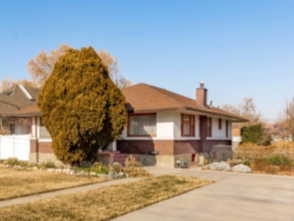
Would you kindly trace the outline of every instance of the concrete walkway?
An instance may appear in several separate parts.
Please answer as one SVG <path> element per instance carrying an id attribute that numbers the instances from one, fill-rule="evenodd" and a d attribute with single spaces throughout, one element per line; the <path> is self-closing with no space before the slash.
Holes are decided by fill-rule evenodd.
<path id="1" fill-rule="evenodd" d="M 66 189 L 60 190 L 44 193 L 28 196 L 12 199 L 0 201 L 0 208 L 3 207 L 15 205 L 20 204 L 29 203 L 36 200 L 45 199 L 67 194 L 72 194 L 80 192 L 84 192 L 86 191 L 93 190 L 104 187 L 119 184 L 123 184 L 131 182 L 134 182 L 139 180 L 139 178 L 125 178 L 127 179 L 122 179 L 93 184 L 86 185 L 77 187 L 74 187 Z"/>
<path id="2" fill-rule="evenodd" d="M 294 177 L 247 174 L 242 174 L 226 172 L 202 171 L 195 169 L 171 169 L 171 170 L 155 168 L 151 168 L 148 170 L 157 175 L 168 173 L 182 175 L 195 176 L 217 181 L 216 183 L 190 192 L 145 208 L 115 219 L 115 221 L 147 221 L 151 220 L 177 221 L 183 220 L 188 221 L 246 221 L 250 220 L 255 221 L 294 221 Z"/>

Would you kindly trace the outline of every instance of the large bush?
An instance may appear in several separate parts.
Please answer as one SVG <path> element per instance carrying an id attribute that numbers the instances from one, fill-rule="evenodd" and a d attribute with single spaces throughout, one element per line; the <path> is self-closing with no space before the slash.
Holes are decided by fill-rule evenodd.
<path id="1" fill-rule="evenodd" d="M 127 120 L 127 114 L 124 97 L 121 92 L 112 81 L 109 76 L 108 70 L 102 63 L 101 59 L 93 48 L 84 48 L 80 50 L 71 49 L 58 60 L 51 75 L 45 83 L 40 94 L 38 103 L 42 111 L 44 123 L 53 138 L 53 146 L 54 152 L 58 159 L 67 164 L 78 164 L 83 161 L 88 161 L 93 162 L 96 158 L 98 148 L 104 148 L 121 134 Z"/>
<path id="2" fill-rule="evenodd" d="M 262 124 L 256 124 L 254 125 L 250 125 L 241 129 L 242 142 L 246 143 L 248 142 L 260 145 L 269 145 L 271 142 L 271 136 L 267 132 L 263 126 Z"/>

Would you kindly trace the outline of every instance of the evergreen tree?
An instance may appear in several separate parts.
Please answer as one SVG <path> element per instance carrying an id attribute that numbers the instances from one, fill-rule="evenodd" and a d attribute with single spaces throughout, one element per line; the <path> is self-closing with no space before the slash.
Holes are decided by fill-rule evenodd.
<path id="1" fill-rule="evenodd" d="M 242 142 L 244 143 L 248 142 L 253 143 L 260 145 L 269 145 L 271 142 L 271 137 L 270 135 L 263 126 L 262 124 L 256 124 L 254 125 L 250 125 L 242 128 L 241 130 Z"/>
<path id="2" fill-rule="evenodd" d="M 53 139 L 53 146 L 54 152 L 58 159 L 67 164 L 78 164 L 83 161 L 88 161 L 93 162 L 96 158 L 98 149 L 106 148 L 108 144 L 115 140 L 121 133 L 127 121 L 127 115 L 125 99 L 120 90 L 110 79 L 107 67 L 103 64 L 101 59 L 97 54 L 94 49 L 90 48 L 82 48 L 81 50 L 69 49 L 64 55 L 60 57 L 54 68 L 53 72 L 45 83 L 41 91 L 38 102 L 43 114 L 43 120 L 46 127 L 50 133 Z"/>

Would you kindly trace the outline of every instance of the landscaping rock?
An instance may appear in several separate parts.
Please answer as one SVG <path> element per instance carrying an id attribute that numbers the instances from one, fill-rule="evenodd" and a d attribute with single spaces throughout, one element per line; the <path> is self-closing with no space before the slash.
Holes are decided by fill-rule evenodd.
<path id="1" fill-rule="evenodd" d="M 243 164 L 239 164 L 237 165 L 233 167 L 232 166 L 232 171 L 237 172 L 245 173 L 249 173 L 252 172 L 252 169 L 249 167 Z"/>
<path id="2" fill-rule="evenodd" d="M 231 168 L 229 164 L 223 161 L 221 162 L 216 162 L 212 163 L 207 166 L 208 168 L 208 169 L 212 170 L 216 170 L 229 171 L 231 170 Z"/>
<path id="3" fill-rule="evenodd" d="M 50 172 L 56 172 L 56 169 L 52 168 L 48 168 L 47 171 Z"/>

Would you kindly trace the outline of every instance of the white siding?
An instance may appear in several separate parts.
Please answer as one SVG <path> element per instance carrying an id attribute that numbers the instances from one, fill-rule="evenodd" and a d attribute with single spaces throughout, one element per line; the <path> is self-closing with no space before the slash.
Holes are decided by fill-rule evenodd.
<path id="1" fill-rule="evenodd" d="M 223 128 L 219 129 L 219 118 L 212 118 L 212 137 L 207 138 L 210 139 L 219 139 L 223 140 L 227 139 L 231 139 L 231 123 L 229 120 L 229 127 L 228 131 L 229 131 L 228 137 L 226 137 L 226 119 L 222 119 L 222 127 Z"/>
<path id="2" fill-rule="evenodd" d="M 29 160 L 30 148 L 30 135 L 7 135 L 3 136 L 0 136 L 0 159 L 16 158 L 20 160 Z"/>
<path id="3" fill-rule="evenodd" d="M 174 129 L 176 112 L 158 112 L 157 115 L 157 138 L 160 139 L 174 139 Z"/>
<path id="4" fill-rule="evenodd" d="M 162 111 L 156 113 L 157 119 L 156 130 L 157 132 L 156 137 L 128 137 L 127 134 L 127 129 L 125 128 L 122 133 L 121 138 L 121 139 L 136 140 L 151 140 L 149 139 L 158 140 L 169 140 L 174 139 L 178 140 L 199 139 L 199 116 L 195 114 L 195 137 L 182 137 L 181 134 L 181 112 L 171 111 Z M 186 114 L 190 114 L 192 113 L 188 113 Z"/>
<path id="5" fill-rule="evenodd" d="M 127 137 L 127 129 L 125 128 L 121 136 L 122 139 L 135 140 L 168 140 L 172 139 L 179 140 L 191 140 L 196 139 L 194 140 L 200 139 L 200 126 L 199 115 L 195 115 L 195 137 L 181 137 L 181 114 L 185 112 L 168 111 L 156 112 L 157 118 L 156 130 L 157 132 L 156 137 Z M 229 135 L 230 136 L 226 137 L 226 118 L 222 119 L 222 129 L 220 130 L 218 126 L 218 118 L 213 116 L 212 123 L 212 137 L 207 138 L 210 139 L 226 140 L 231 139 L 231 122 L 229 122 Z M 192 114 L 190 111 L 185 114 Z"/>

